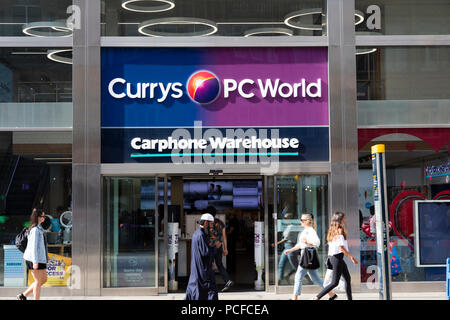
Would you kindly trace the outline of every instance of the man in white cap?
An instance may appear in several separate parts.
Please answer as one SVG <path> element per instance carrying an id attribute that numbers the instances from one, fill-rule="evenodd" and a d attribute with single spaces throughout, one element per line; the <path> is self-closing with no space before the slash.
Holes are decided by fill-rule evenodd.
<path id="1" fill-rule="evenodd" d="M 218 293 L 215 280 L 215 275 L 212 269 L 212 262 L 214 258 L 214 248 L 208 245 L 208 236 L 214 221 L 213 215 L 206 213 L 201 216 L 199 228 L 194 232 L 191 245 L 191 264 L 189 281 L 187 287 L 185 300 L 218 300 Z"/>

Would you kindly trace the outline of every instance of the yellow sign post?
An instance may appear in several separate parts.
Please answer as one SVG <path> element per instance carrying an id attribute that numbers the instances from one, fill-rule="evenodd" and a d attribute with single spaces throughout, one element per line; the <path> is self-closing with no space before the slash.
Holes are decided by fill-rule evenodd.
<path id="1" fill-rule="evenodd" d="M 373 188 L 376 225 L 377 257 L 379 288 L 380 299 L 385 300 L 391 300 L 391 275 L 390 262 L 389 245 L 388 220 L 386 176 L 385 161 L 385 144 L 373 145 L 371 149 L 372 157 L 373 179 Z"/>

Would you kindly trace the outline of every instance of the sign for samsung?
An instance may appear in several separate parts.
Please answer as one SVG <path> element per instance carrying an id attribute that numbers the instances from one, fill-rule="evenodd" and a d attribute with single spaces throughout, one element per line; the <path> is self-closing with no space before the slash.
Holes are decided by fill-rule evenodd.
<path id="1" fill-rule="evenodd" d="M 142 82 L 132 83 L 122 78 L 115 78 L 110 81 L 108 87 L 109 94 L 116 99 L 122 99 L 127 97 L 131 99 L 154 99 L 159 103 L 165 102 L 167 98 L 180 99 L 186 92 L 193 102 L 200 104 L 209 104 L 215 101 L 223 91 L 223 98 L 229 98 L 231 94 L 236 93 L 241 97 L 248 99 L 255 98 L 255 90 L 258 90 L 260 96 L 264 98 L 275 98 L 279 97 L 284 98 L 322 98 L 321 79 L 308 83 L 303 77 L 299 82 L 293 83 L 283 82 L 279 79 L 243 79 L 239 80 L 231 79 L 224 79 L 222 81 L 213 73 L 207 70 L 202 70 L 191 75 L 187 81 L 185 86 L 180 82 Z"/>

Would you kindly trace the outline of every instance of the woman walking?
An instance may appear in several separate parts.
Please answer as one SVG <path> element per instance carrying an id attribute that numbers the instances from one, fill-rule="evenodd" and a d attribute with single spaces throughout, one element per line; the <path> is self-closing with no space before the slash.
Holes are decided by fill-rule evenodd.
<path id="1" fill-rule="evenodd" d="M 40 300 L 40 293 L 41 287 L 47 280 L 46 265 L 48 261 L 48 252 L 46 240 L 44 236 L 44 230 L 41 225 L 46 220 L 44 211 L 40 209 L 34 209 L 31 215 L 30 224 L 28 231 L 28 240 L 26 249 L 24 253 L 24 257 L 28 270 L 31 270 L 34 280 L 27 290 L 16 297 L 20 300 L 26 300 L 26 298 L 32 291 L 35 300 Z"/>
<path id="2" fill-rule="evenodd" d="M 304 213 L 301 217 L 301 224 L 304 229 L 298 236 L 297 243 L 294 247 L 285 251 L 286 255 L 296 250 L 302 249 L 302 251 L 307 247 L 314 247 L 317 249 L 320 245 L 320 240 L 318 236 L 316 231 L 316 227 L 313 215 L 308 213 Z M 297 271 L 295 275 L 295 279 L 293 295 L 293 300 L 297 300 L 299 295 L 301 294 L 302 286 L 302 281 L 305 275 L 308 274 L 312 281 L 317 285 L 323 288 L 323 281 L 320 277 L 317 269 L 304 269 L 298 263 Z M 327 294 L 331 297 L 330 300 L 333 300 L 338 296 L 331 291 Z"/>
<path id="3" fill-rule="evenodd" d="M 296 240 L 296 234 L 292 231 L 293 227 L 293 224 L 289 224 L 285 229 L 283 233 L 283 239 L 278 242 L 277 245 L 283 244 L 284 246 L 283 252 L 281 254 L 279 263 L 278 268 L 278 281 L 280 282 L 285 279 L 284 273 L 284 269 L 288 261 L 292 269 L 287 276 L 286 281 L 289 281 L 289 277 L 296 271 L 298 263 L 294 254 L 290 253 L 285 253 L 292 248 Z M 287 213 L 283 216 L 286 221 L 292 219 L 293 215 L 292 213 Z M 274 246 L 274 244 L 271 245 Z"/>
<path id="4" fill-rule="evenodd" d="M 343 275 L 346 285 L 346 294 L 348 300 L 352 300 L 351 283 L 351 277 L 344 259 L 344 255 L 350 258 L 355 265 L 359 263 L 349 252 L 347 240 L 347 234 L 345 226 L 345 215 L 341 212 L 336 212 L 332 217 L 328 234 L 327 239 L 329 245 L 328 258 L 333 270 L 331 283 L 320 292 L 314 300 L 319 300 L 339 284 L 339 280 Z"/>

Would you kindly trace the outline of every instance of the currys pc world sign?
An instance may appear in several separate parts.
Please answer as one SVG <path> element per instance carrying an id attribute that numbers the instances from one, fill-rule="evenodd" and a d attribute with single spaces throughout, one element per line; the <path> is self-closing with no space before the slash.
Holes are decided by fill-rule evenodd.
<path id="1" fill-rule="evenodd" d="M 167 98 L 177 99 L 182 97 L 186 91 L 192 101 L 199 104 L 209 104 L 215 101 L 219 96 L 223 86 L 223 98 L 229 98 L 235 91 L 241 97 L 248 99 L 255 98 L 255 88 L 263 98 L 274 98 L 278 97 L 285 98 L 322 98 L 321 81 L 320 77 L 316 82 L 307 83 L 303 77 L 298 83 L 291 83 L 283 82 L 279 79 L 243 79 L 239 80 L 231 79 L 224 79 L 222 83 L 215 74 L 207 70 L 202 70 L 191 75 L 187 81 L 185 88 L 181 82 L 171 82 L 165 83 L 159 82 L 145 82 L 131 83 L 122 78 L 115 78 L 110 81 L 108 87 L 108 91 L 111 96 L 117 99 L 121 99 L 127 97 L 131 99 L 154 99 L 160 103 L 164 102 Z"/>
<path id="2" fill-rule="evenodd" d="M 261 149 L 269 155 L 277 153 L 272 151 L 280 146 L 285 161 L 328 161 L 329 146 L 328 59 L 327 48 L 102 48 L 102 94 L 101 103 L 102 147 L 102 163 L 135 162 L 160 162 L 183 141 L 207 141 L 203 148 L 196 147 L 180 148 L 187 154 L 197 155 L 199 150 L 214 156 L 218 154 L 233 156 L 231 149 L 245 151 L 238 153 L 245 156 L 255 154 L 253 145 L 247 141 L 261 141 L 263 146 L 271 139 L 277 142 Z M 137 140 L 146 142 L 163 141 L 173 141 L 172 147 L 161 150 L 154 148 L 136 148 Z M 210 142 L 227 137 L 226 147 Z M 278 141 L 298 141 L 285 148 Z M 196 130 L 193 123 L 201 123 L 202 130 Z M 245 133 L 242 137 L 237 132 Z M 181 132 L 181 136 L 174 138 Z"/>

